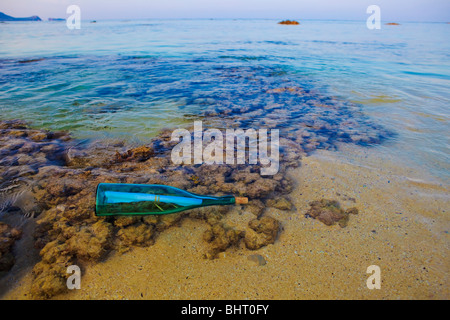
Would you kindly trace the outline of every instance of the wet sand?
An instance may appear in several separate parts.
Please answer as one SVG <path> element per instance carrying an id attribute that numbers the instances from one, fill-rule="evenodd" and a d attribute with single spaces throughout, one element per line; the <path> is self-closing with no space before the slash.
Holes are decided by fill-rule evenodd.
<path id="1" fill-rule="evenodd" d="M 303 159 L 301 167 L 290 170 L 289 175 L 299 183 L 290 197 L 295 206 L 291 212 L 268 208 L 267 214 L 282 222 L 283 230 L 274 244 L 255 251 L 248 250 L 243 246 L 220 253 L 218 259 L 210 260 L 202 258 L 208 246 L 201 238 L 208 225 L 200 220 L 184 219 L 179 227 L 174 227 L 161 234 L 153 246 L 133 249 L 125 254 L 113 253 L 105 261 L 82 268 L 81 289 L 54 297 L 54 299 L 449 299 L 449 232 L 450 227 L 448 190 L 446 186 L 402 165 L 394 160 L 381 157 L 375 148 L 371 149 L 342 145 L 339 152 L 319 151 Z M 304 216 L 310 202 L 323 198 L 339 200 L 343 208 L 357 206 L 360 214 L 351 216 L 347 227 L 327 226 L 316 220 Z M 27 299 L 32 277 L 24 261 L 19 261 L 6 280 L 10 290 L 4 294 L 3 299 Z M 367 269 L 371 264 L 381 267 L 381 290 L 370 290 L 366 287 Z M 229 225 L 241 225 L 254 218 L 253 214 L 235 210 L 224 218 Z M 247 258 L 255 254 L 263 256 L 265 264 Z"/>

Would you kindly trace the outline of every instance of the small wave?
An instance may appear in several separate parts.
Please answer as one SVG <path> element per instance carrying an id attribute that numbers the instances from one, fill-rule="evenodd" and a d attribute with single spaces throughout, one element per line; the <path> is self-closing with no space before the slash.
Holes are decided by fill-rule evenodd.
<path id="1" fill-rule="evenodd" d="M 28 63 L 32 63 L 42 61 L 46 59 L 44 58 L 36 58 L 34 59 L 30 59 L 20 60 L 17 62 L 23 64 Z"/>
<path id="2" fill-rule="evenodd" d="M 441 79 L 450 80 L 450 76 L 448 75 L 434 73 L 426 72 L 405 71 L 404 71 L 403 72 L 404 74 L 423 77 L 428 77 Z"/>

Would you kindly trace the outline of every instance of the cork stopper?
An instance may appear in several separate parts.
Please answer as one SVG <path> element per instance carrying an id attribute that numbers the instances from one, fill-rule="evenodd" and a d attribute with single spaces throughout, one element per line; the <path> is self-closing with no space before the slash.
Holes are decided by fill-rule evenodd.
<path id="1" fill-rule="evenodd" d="M 238 204 L 248 204 L 248 198 L 246 197 L 235 197 L 235 203 Z"/>

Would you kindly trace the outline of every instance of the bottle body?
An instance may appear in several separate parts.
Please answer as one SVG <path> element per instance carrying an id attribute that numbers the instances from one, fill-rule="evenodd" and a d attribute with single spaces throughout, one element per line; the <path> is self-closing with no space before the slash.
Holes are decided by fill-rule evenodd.
<path id="1" fill-rule="evenodd" d="M 198 195 L 178 188 L 162 185 L 127 184 L 111 183 L 101 183 L 97 186 L 96 199 L 96 206 L 95 211 L 97 216 L 112 216 L 135 215 L 157 215 L 174 213 L 195 208 L 214 205 L 231 205 L 236 203 L 235 197 L 231 196 L 218 197 Z"/>

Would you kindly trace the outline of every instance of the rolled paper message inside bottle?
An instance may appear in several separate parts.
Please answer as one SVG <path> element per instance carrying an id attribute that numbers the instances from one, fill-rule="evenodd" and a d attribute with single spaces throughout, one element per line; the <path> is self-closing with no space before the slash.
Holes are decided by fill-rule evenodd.
<path id="1" fill-rule="evenodd" d="M 221 197 L 207 196 L 195 194 L 175 187 L 163 185 L 123 184 L 105 183 L 101 183 L 97 186 L 96 203 L 96 216 L 129 215 L 133 215 L 168 214 L 201 207 L 217 205 L 248 204 L 248 199 L 244 197 L 225 196 Z"/>

